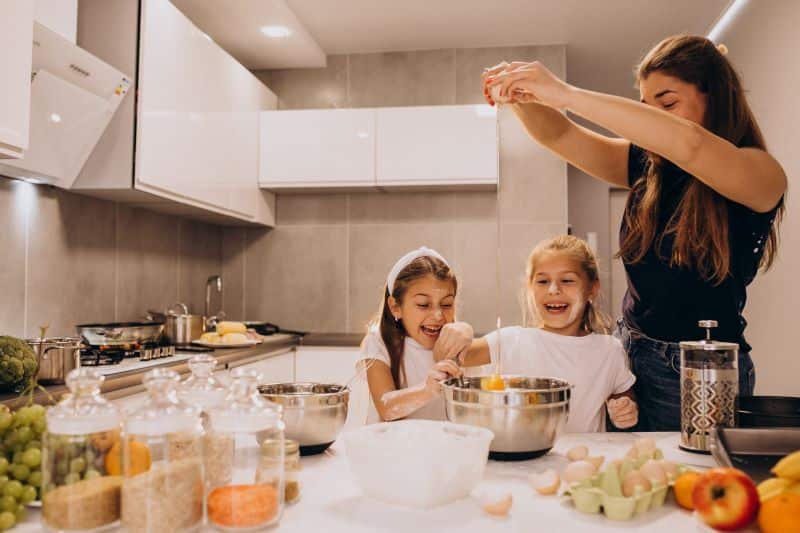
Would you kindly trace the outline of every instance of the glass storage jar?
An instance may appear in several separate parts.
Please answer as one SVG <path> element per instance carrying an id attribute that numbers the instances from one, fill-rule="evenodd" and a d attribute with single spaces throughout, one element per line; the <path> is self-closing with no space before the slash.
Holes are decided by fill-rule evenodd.
<path id="1" fill-rule="evenodd" d="M 274 462 L 279 462 L 283 457 L 284 473 L 284 502 L 287 504 L 293 504 L 299 501 L 301 488 L 299 473 L 301 469 L 300 460 L 299 445 L 297 441 L 288 439 L 282 442 L 278 440 L 267 440 L 262 443 L 262 465 L 266 466 Z M 265 468 L 264 471 L 268 476 L 269 468 Z M 280 448 L 284 453 L 281 454 Z"/>
<path id="2" fill-rule="evenodd" d="M 261 377 L 256 371 L 239 368 L 231 373 L 232 381 L 230 391 L 223 404 L 211 410 L 209 414 L 209 433 L 214 440 L 229 442 L 227 453 L 218 455 L 219 468 L 215 469 L 208 482 L 207 515 L 209 525 L 223 531 L 234 530 L 239 531 L 254 530 L 275 524 L 280 520 L 284 502 L 284 475 L 283 452 L 284 430 L 280 407 L 263 399 L 257 390 Z M 277 461 L 264 463 L 261 444 L 266 441 L 280 442 L 280 453 Z"/>
<path id="3" fill-rule="evenodd" d="M 123 466 L 124 478 L 121 491 L 121 522 L 126 531 L 141 533 L 182 532 L 195 530 L 202 524 L 203 506 L 202 426 L 199 409 L 180 401 L 177 395 L 179 376 L 174 370 L 157 368 L 145 374 L 143 382 L 149 396 L 144 405 L 126 416 L 123 426 Z"/>
<path id="4" fill-rule="evenodd" d="M 99 394 L 104 377 L 91 368 L 80 368 L 71 371 L 65 381 L 71 393 L 46 413 L 46 431 L 43 436 L 42 461 L 42 521 L 46 531 L 71 532 L 102 531 L 116 526 L 120 518 L 120 489 L 122 482 L 120 463 L 121 450 L 120 437 L 121 414 L 117 408 Z"/>

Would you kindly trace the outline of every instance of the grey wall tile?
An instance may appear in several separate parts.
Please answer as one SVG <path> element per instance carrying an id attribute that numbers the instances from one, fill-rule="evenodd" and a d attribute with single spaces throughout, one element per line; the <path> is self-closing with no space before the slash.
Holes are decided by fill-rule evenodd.
<path id="1" fill-rule="evenodd" d="M 368 224 L 410 222 L 415 223 L 448 221 L 453 218 L 455 211 L 454 197 L 452 193 L 440 192 L 415 192 L 411 193 L 393 192 L 372 192 L 351 194 L 349 202 L 349 221 L 353 224 Z"/>
<path id="2" fill-rule="evenodd" d="M 404 224 L 368 224 L 354 225 L 350 227 L 349 249 L 349 331 L 361 332 L 369 321 L 378 310 L 387 276 L 394 263 L 406 253 L 423 245 L 435 249 L 449 261 L 453 251 L 453 225 L 449 223 L 408 223 Z"/>
<path id="3" fill-rule="evenodd" d="M 405 106 L 420 105 L 440 105 L 455 104 L 455 51 L 451 49 L 421 51 L 360 54 L 349 55 L 349 91 L 351 107 Z"/>
<path id="4" fill-rule="evenodd" d="M 276 199 L 276 223 L 282 225 L 313 224 L 341 224 L 347 222 L 347 194 L 298 194 L 296 195 L 279 195 Z"/>
<path id="5" fill-rule="evenodd" d="M 346 226 L 309 226 L 280 226 L 271 231 L 253 235 L 246 263 L 246 277 L 248 284 L 246 299 L 246 314 L 248 319 L 274 322 L 285 328 L 326 332 L 346 331 L 347 288 Z"/>
<path id="6" fill-rule="evenodd" d="M 496 220 L 497 216 L 498 197 L 496 191 L 462 191 L 452 193 L 453 211 L 453 220 L 457 222 L 468 222 L 491 221 Z"/>
<path id="7" fill-rule="evenodd" d="M 245 264 L 246 228 L 234 227 L 222 228 L 221 244 L 222 252 L 223 300 L 222 305 L 226 318 L 230 320 L 245 320 Z"/>
<path id="8" fill-rule="evenodd" d="M 294 69 L 263 71 L 257 71 L 256 75 L 278 96 L 280 109 L 337 108 L 349 107 L 347 95 L 347 63 L 348 59 L 346 55 L 332 55 L 327 57 L 327 64 L 326 68 L 306 69 Z"/>
<path id="9" fill-rule="evenodd" d="M 183 219 L 179 221 L 178 246 L 178 281 L 178 299 L 188 305 L 191 312 L 197 314 L 202 314 L 204 310 L 207 279 L 211 276 L 222 273 L 221 227 L 190 220 Z M 212 296 L 210 314 L 216 313 L 222 305 L 222 301 L 216 291 L 212 291 Z"/>
<path id="10" fill-rule="evenodd" d="M 74 326 L 79 323 L 108 321 L 115 316 L 115 247 L 116 233 L 114 204 L 50 188 L 38 188 L 37 200 L 31 211 L 28 267 L 26 336 L 36 335 L 38 325 L 46 323 L 50 324 L 49 335 L 75 335 Z"/>
<path id="11" fill-rule="evenodd" d="M 461 222 L 454 225 L 454 250 L 451 261 L 459 279 L 459 290 L 457 300 L 458 319 L 470 323 L 476 333 L 484 333 L 495 329 L 496 319 L 498 312 L 498 299 L 499 291 L 497 274 L 497 226 L 494 221 Z"/>
<path id="12" fill-rule="evenodd" d="M 117 319 L 121 321 L 139 320 L 148 309 L 163 311 L 178 300 L 178 218 L 120 205 L 117 209 L 117 240 L 118 244 L 117 259 L 118 270 L 117 283 Z"/>
<path id="13" fill-rule="evenodd" d="M 495 65 L 503 61 L 540 61 L 562 79 L 566 77 L 566 50 L 564 45 L 555 45 L 551 46 L 528 46 L 460 49 L 456 49 L 456 103 L 461 104 L 484 103 L 480 78 L 484 69 Z"/>
<path id="14" fill-rule="evenodd" d="M 0 335 L 24 336 L 25 315 L 25 280 L 26 234 L 28 221 L 29 205 L 36 199 L 36 188 L 29 184 L 0 178 L 0 218 L 2 222 L 0 234 L 0 247 L 2 259 L 0 263 L 0 311 Z"/>

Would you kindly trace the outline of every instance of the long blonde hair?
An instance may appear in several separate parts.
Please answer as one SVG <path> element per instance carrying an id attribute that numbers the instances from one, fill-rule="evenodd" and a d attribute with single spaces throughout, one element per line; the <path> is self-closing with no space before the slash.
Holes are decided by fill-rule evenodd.
<path id="1" fill-rule="evenodd" d="M 658 210 L 665 163 L 657 154 L 647 153 L 646 174 L 633 184 L 624 215 L 625 224 L 628 230 L 616 255 L 632 265 L 641 262 L 652 245 L 659 251 L 663 239 L 670 235 L 674 236 L 674 243 L 669 261 L 674 266 L 697 270 L 704 279 L 718 285 L 730 274 L 731 266 L 728 207 L 721 195 L 697 179 L 691 179 L 676 209 L 668 221 L 663 234 L 657 236 Z M 703 127 L 739 147 L 753 147 L 766 150 L 765 141 L 748 103 L 740 80 L 732 65 L 711 41 L 701 36 L 677 35 L 665 39 L 648 52 L 636 69 L 637 84 L 654 72 L 660 72 L 694 85 L 708 97 Z M 784 198 L 779 202 L 775 220 L 768 235 L 760 265 L 765 270 L 771 266 L 775 258 L 778 244 L 778 228 L 784 212 Z"/>
<path id="2" fill-rule="evenodd" d="M 526 266 L 526 285 L 524 289 L 523 324 L 527 327 L 538 327 L 542 326 L 542 320 L 537 311 L 533 300 L 531 287 L 536 270 L 537 261 L 545 252 L 554 252 L 565 255 L 579 264 L 582 271 L 587 277 L 591 286 L 599 283 L 599 271 L 598 264 L 595 254 L 584 240 L 571 235 L 561 235 L 541 242 L 533 249 L 528 258 Z M 599 292 L 598 297 L 591 301 L 587 301 L 581 323 L 582 329 L 588 332 L 606 334 L 610 333 L 611 319 L 598 306 Z"/>
<path id="3" fill-rule="evenodd" d="M 429 275 L 441 281 L 450 281 L 453 285 L 453 293 L 457 292 L 457 283 L 456 276 L 448 265 L 436 257 L 424 256 L 415 259 L 399 272 L 395 281 L 393 291 L 391 295 L 385 285 L 379 312 L 371 322 L 370 326 L 377 324 L 382 338 L 389 354 L 391 375 L 397 389 L 404 387 L 406 383 L 403 361 L 406 332 L 402 321 L 395 320 L 388 302 L 390 296 L 394 297 L 397 303 L 401 306 L 409 286 L 412 282 Z"/>

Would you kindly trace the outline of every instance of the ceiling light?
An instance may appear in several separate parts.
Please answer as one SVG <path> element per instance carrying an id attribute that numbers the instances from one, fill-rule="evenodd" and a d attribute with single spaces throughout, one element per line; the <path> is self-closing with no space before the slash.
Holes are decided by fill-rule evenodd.
<path id="1" fill-rule="evenodd" d="M 61 121 L 61 116 L 57 113 L 51 113 L 50 117 L 50 121 L 54 123 L 60 123 Z"/>
<path id="2" fill-rule="evenodd" d="M 259 29 L 265 35 L 272 38 L 283 38 L 288 37 L 292 33 L 290 29 L 284 26 L 264 26 Z"/>

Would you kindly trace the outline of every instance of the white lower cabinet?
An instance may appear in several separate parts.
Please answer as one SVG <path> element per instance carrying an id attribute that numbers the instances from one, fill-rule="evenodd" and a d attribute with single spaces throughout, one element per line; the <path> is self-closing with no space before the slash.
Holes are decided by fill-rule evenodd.
<path id="1" fill-rule="evenodd" d="M 265 358 L 259 356 L 229 364 L 229 369 L 240 368 L 252 369 L 258 371 L 262 377 L 262 383 L 282 383 L 295 381 L 295 350 L 289 350 L 287 352 Z"/>

